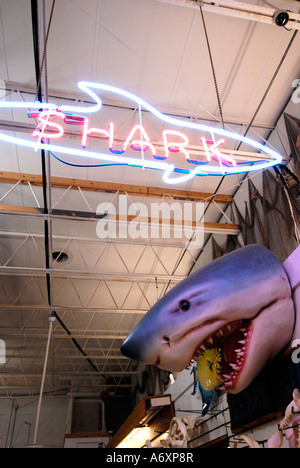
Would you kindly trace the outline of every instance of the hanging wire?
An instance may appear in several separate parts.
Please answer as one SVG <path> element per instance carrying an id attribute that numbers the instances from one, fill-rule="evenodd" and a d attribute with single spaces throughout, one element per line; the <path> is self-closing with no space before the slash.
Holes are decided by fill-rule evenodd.
<path id="1" fill-rule="evenodd" d="M 73 343 L 80 353 L 84 356 L 86 360 L 93 369 L 95 371 L 98 373 L 100 373 L 100 372 L 98 368 L 91 360 L 88 356 L 87 354 L 79 344 L 76 339 L 72 337 L 72 333 L 69 330 L 65 324 L 58 315 L 55 311 L 53 311 L 53 315 L 57 320 L 58 322 L 70 337 Z M 102 375 L 103 378 L 107 380 L 106 376 L 104 375 Z"/>
<path id="2" fill-rule="evenodd" d="M 207 30 L 203 11 L 202 6 L 202 2 L 199 0 L 197 0 L 199 7 L 201 15 L 204 31 L 207 45 L 210 61 L 213 77 L 215 88 L 217 100 L 222 126 L 223 129 L 225 129 L 225 126 L 223 112 L 222 108 L 220 95 L 218 85 L 215 68 L 211 49 Z"/>
<path id="3" fill-rule="evenodd" d="M 56 0 L 53 0 L 50 15 L 46 33 L 44 46 L 43 51 L 42 58 L 39 71 L 37 83 L 37 87 L 36 100 L 38 99 L 38 96 L 40 92 L 41 87 L 41 83 L 43 72 L 46 56 L 47 49 L 49 37 L 53 16 L 55 5 Z"/>
<path id="4" fill-rule="evenodd" d="M 258 113 L 264 103 L 275 80 L 280 71 L 287 56 L 295 40 L 299 30 L 296 30 L 293 35 L 285 51 L 265 92 L 246 130 L 244 134 L 244 138 L 246 136 L 251 128 Z M 210 234 L 207 240 L 202 248 L 199 253 L 195 261 L 198 261 L 203 252 L 205 248 L 212 236 L 212 234 Z M 243 179 L 237 185 L 237 189 L 233 195 L 234 197 L 243 183 L 249 178 L 248 173 L 246 173 Z M 223 176 L 219 183 L 217 188 L 214 193 L 214 196 L 218 192 L 226 176 Z M 205 215 L 212 202 L 213 196 L 211 201 L 206 208 L 204 214 Z M 197 1 L 200 7 L 200 10 L 202 10 L 201 6 L 201 2 L 198 0 Z M 189 276 L 193 269 L 192 266 L 188 274 Z M 174 274 L 178 267 L 180 262 L 179 262 L 175 269 Z M 241 142 L 237 149 L 239 149 L 242 143 Z M 184 255 L 184 253 L 180 260 L 181 261 Z M 218 222 L 220 222 L 221 216 Z"/>
<path id="5" fill-rule="evenodd" d="M 296 30 L 293 35 L 280 61 L 264 94 L 249 124 L 248 125 L 246 130 L 243 136 L 246 137 L 256 118 L 269 93 L 269 92 L 272 87 L 274 82 L 277 77 L 290 50 L 295 40 L 298 33 L 298 30 Z M 241 142 L 238 148 L 239 149 L 242 143 L 243 142 Z"/>
<path id="6" fill-rule="evenodd" d="M 199 0 L 197 0 L 197 4 L 199 5 L 205 36 L 209 55 L 210 61 L 214 82 L 216 95 L 219 111 L 221 124 L 223 129 L 225 129 L 225 125 L 221 101 L 217 79 L 216 74 L 212 53 L 211 49 L 207 30 L 204 16 L 202 6 L 202 2 Z M 213 194 L 209 199 L 208 204 L 205 209 L 201 217 L 197 222 L 201 222 L 206 214 L 212 203 L 214 199 L 214 197 L 218 192 L 225 178 L 225 175 L 223 175 L 218 184 Z M 187 246 L 181 255 L 176 264 L 173 270 L 172 275 L 174 275 L 185 255 L 194 236 L 194 233 L 193 233 L 187 244 Z M 169 281 L 165 289 L 165 294 L 170 286 L 171 281 Z M 192 266 L 188 274 L 189 275 L 194 267 Z M 201 255 L 202 251 L 198 254 Z"/>

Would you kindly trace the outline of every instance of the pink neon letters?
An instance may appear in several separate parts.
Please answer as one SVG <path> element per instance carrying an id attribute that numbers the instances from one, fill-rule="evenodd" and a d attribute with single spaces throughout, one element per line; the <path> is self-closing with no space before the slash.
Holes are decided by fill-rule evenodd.
<path id="1" fill-rule="evenodd" d="M 110 132 L 114 129 L 109 126 L 109 131 L 104 130 L 106 129 L 94 128 L 89 128 L 89 120 L 88 118 L 84 118 L 83 128 L 82 137 L 82 147 L 86 149 L 88 136 L 93 133 L 98 133 L 96 134 L 101 135 L 107 139 L 108 137 L 110 141 L 112 137 Z"/>
<path id="2" fill-rule="evenodd" d="M 133 150 L 144 151 L 151 149 L 152 153 L 155 158 L 156 154 L 156 150 L 152 144 L 150 139 L 143 126 L 139 125 L 135 125 L 129 134 L 123 146 L 123 151 L 125 152 L 130 142 L 130 145 Z M 136 132 L 140 138 L 139 140 L 132 140 L 133 136 L 135 135 Z"/>
<path id="3" fill-rule="evenodd" d="M 150 151 L 155 159 L 165 160 L 170 158 L 171 153 L 182 153 L 187 162 L 194 164 L 208 164 L 212 159 L 220 163 L 229 166 L 236 166 L 236 160 L 221 152 L 219 148 L 226 142 L 223 138 L 215 142 L 209 141 L 204 137 L 199 138 L 204 158 L 199 160 L 192 156 L 189 146 L 189 139 L 184 133 L 174 130 L 167 129 L 162 132 L 162 143 L 156 145 L 163 148 L 160 155 L 158 152 L 145 129 L 142 125 L 135 125 L 129 133 L 121 148 L 122 149 L 114 149 L 114 122 L 109 122 L 108 129 L 93 127 L 90 126 L 90 120 L 86 117 L 82 117 L 68 114 L 58 111 L 49 110 L 37 113 L 28 113 L 29 118 L 38 118 L 39 122 L 36 129 L 32 134 L 34 138 L 39 138 L 40 142 L 43 138 L 56 139 L 63 137 L 65 132 L 64 128 L 58 123 L 49 119 L 54 118 L 58 118 L 63 120 L 67 125 L 82 125 L 81 147 L 86 148 L 90 135 L 95 134 L 108 140 L 108 146 L 110 151 L 115 154 L 124 154 L 129 147 L 134 150 L 139 151 Z"/>
<path id="4" fill-rule="evenodd" d="M 51 139 L 52 138 L 56 139 L 62 137 L 64 134 L 64 130 L 62 126 L 54 122 L 49 121 L 49 118 L 53 116 L 59 117 L 63 119 L 66 117 L 63 113 L 56 111 L 46 111 L 39 113 L 38 118 L 39 119 L 39 123 L 36 129 L 33 133 L 33 137 L 35 138 L 39 137 L 41 140 L 44 136 Z M 57 129 L 57 133 L 53 133 L 53 132 L 46 134 L 44 133 L 47 126 L 51 127 L 53 129 Z"/>
<path id="5" fill-rule="evenodd" d="M 221 163 L 226 164 L 224 165 L 236 166 L 236 161 L 228 156 L 220 152 L 218 148 L 220 145 L 224 144 L 225 140 L 224 139 L 220 139 L 220 140 L 214 143 L 215 142 L 208 142 L 203 136 L 201 139 L 206 155 L 208 163 L 209 161 L 210 163 L 211 157 L 215 160 L 219 161 Z M 212 146 L 208 147 L 208 143 L 212 144 L 210 145 Z"/>
<path id="6" fill-rule="evenodd" d="M 163 132 L 163 138 L 165 153 L 165 159 L 169 157 L 170 152 L 182 152 L 185 156 L 187 161 L 189 161 L 189 154 L 187 150 L 186 149 L 186 145 L 187 147 L 189 143 L 189 139 L 182 133 L 177 131 L 171 130 L 166 130 L 164 131 Z M 168 135 L 171 135 L 176 136 L 182 138 L 183 141 L 179 142 L 169 142 L 168 139 Z"/>

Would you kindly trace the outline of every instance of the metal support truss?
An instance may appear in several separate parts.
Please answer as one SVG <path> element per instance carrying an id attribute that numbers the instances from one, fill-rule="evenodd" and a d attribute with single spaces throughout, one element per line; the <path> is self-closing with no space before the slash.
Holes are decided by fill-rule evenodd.
<path id="1" fill-rule="evenodd" d="M 277 10 L 274 8 L 241 2 L 234 0 L 219 0 L 215 1 L 205 0 L 156 0 L 160 2 L 192 8 L 199 8 L 200 4 L 203 10 L 212 13 L 253 21 L 274 25 L 275 27 L 274 16 Z M 286 26 L 289 29 L 300 30 L 300 15 L 297 13 L 289 12 L 289 20 Z"/>
<path id="2" fill-rule="evenodd" d="M 18 99 L 22 99 L 22 95 L 28 95 L 35 98 L 36 94 L 36 91 L 34 87 L 21 83 L 6 81 L 4 90 L 10 95 L 14 93 L 18 93 Z M 50 100 L 62 100 L 65 102 L 73 103 L 79 101 L 88 104 L 93 104 L 87 99 L 82 100 L 82 96 L 68 93 L 68 92 L 60 90 L 49 90 L 48 94 Z M 19 131 L 22 126 L 24 131 L 29 131 L 30 126 L 28 126 L 23 123 L 9 122 L 0 120 L 0 129 L 3 124 L 3 129 L 15 131 Z M 174 117 L 180 117 L 186 119 L 191 119 L 191 116 L 178 110 L 170 111 L 170 109 L 165 109 L 159 108 L 160 111 Z M 204 115 L 193 115 L 193 118 L 209 123 L 216 123 L 216 119 L 211 118 L 211 115 L 206 114 Z M 103 107 L 110 107 L 124 109 L 132 111 L 132 107 L 127 107 L 122 103 L 116 102 L 112 105 L 103 101 Z M 225 124 L 229 126 L 238 125 L 247 126 L 249 122 L 238 120 L 225 120 Z M 270 131 L 274 130 L 274 127 L 269 124 L 259 123 L 255 123 L 251 128 L 261 128 Z M 196 7 L 193 3 L 191 6 Z M 157 0 L 162 2 L 165 0 Z"/>
<path id="3" fill-rule="evenodd" d="M 206 203 L 213 201 L 219 209 L 232 203 L 231 195 L 183 191 L 172 188 L 164 189 L 134 185 L 51 177 L 51 201 L 48 212 L 44 211 L 42 192 L 43 181 L 39 175 L 0 172 L 1 191 L 0 198 L 0 215 L 3 222 L 0 232 L 0 301 L 1 339 L 5 340 L 7 347 L 6 364 L 1 368 L 0 381 L 0 395 L 38 394 L 42 375 L 46 393 L 64 389 L 68 392 L 88 392 L 99 394 L 100 389 L 130 387 L 134 385 L 130 377 L 139 377 L 140 371 L 137 364 L 120 355 L 120 345 L 145 313 L 172 287 L 186 277 L 186 273 L 196 263 L 197 251 L 187 249 L 185 240 L 173 238 L 120 238 L 97 238 L 95 225 L 103 216 L 97 214 L 97 205 L 103 201 L 117 204 L 120 196 L 126 194 L 131 204 L 142 200 L 147 204 L 153 200 Z M 45 220 L 51 223 L 51 252 L 67 252 L 69 259 L 63 264 L 53 257 L 48 268 L 45 261 L 43 224 Z M 70 334 L 65 332 L 58 321 L 53 324 L 46 376 L 43 372 L 43 350 L 47 337 L 47 316 L 55 312 L 64 323 Z M 207 232 L 231 233 L 238 234 L 240 228 L 229 221 L 225 224 L 206 223 L 203 227 Z M 0 126 L 10 131 L 31 131 L 30 125 L 11 122 L 0 122 Z M 121 218 L 116 210 L 115 222 L 129 224 L 133 219 L 129 217 Z M 47 302 L 47 276 L 51 283 L 51 303 Z M 66 209 L 71 191 L 75 210 Z M 71 340 L 76 340 L 83 353 L 79 351 Z M 88 359 L 93 362 L 94 370 L 89 365 Z M 76 210 L 77 206 L 83 206 L 83 211 Z M 144 219 L 145 224 L 149 224 L 150 220 Z"/>

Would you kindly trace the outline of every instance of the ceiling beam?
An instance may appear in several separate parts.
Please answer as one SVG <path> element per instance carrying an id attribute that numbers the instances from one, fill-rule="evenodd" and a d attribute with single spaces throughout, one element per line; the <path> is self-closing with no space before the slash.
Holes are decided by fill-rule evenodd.
<path id="1" fill-rule="evenodd" d="M 24 206 L 6 205 L 0 204 L 0 214 L 3 214 L 40 217 L 70 219 L 90 220 L 96 219 L 98 220 L 104 217 L 103 215 L 98 215 L 95 213 L 64 210 L 52 210 L 52 215 L 45 214 L 43 209 L 39 208 Z M 199 229 L 203 229 L 205 233 L 227 234 L 234 235 L 238 235 L 240 232 L 240 226 L 232 223 L 224 223 L 204 222 L 202 223 L 192 222 L 192 227 Z M 152 218 L 145 218 L 141 219 L 137 216 L 128 216 L 124 217 L 119 215 L 114 216 L 116 217 L 110 216 L 109 219 L 111 221 L 132 223 L 136 218 L 137 222 L 151 223 Z M 175 225 L 175 220 L 169 220 L 170 225 Z M 159 220 L 159 225 L 163 224 L 164 220 Z"/>
<path id="2" fill-rule="evenodd" d="M 200 4 L 201 4 L 203 11 L 237 18 L 269 24 L 276 27 L 274 20 L 274 15 L 277 10 L 278 9 L 269 7 L 241 2 L 234 0 L 217 0 L 212 1 L 208 0 L 201 0 L 201 2 L 197 0 L 156 0 L 162 3 L 166 3 L 186 7 L 199 9 Z M 300 14 L 289 11 L 289 21 L 286 26 L 289 29 L 300 30 Z"/>
<path id="3" fill-rule="evenodd" d="M 52 240 L 60 240 L 66 242 L 70 240 L 77 242 L 93 243 L 97 242 L 97 243 L 101 242 L 105 243 L 123 245 L 138 245 L 150 247 L 159 247 L 182 248 L 186 248 L 186 239 L 182 239 L 172 240 L 164 239 L 156 241 L 155 239 L 125 239 L 111 238 L 103 239 L 99 237 L 83 236 L 73 236 L 62 234 L 52 234 Z M 9 238 L 21 238 L 42 239 L 44 238 L 44 234 L 40 232 L 27 232 L 4 230 L 0 229 L 0 237 Z"/>
<path id="4" fill-rule="evenodd" d="M 61 379 L 70 379 L 70 378 L 82 380 L 91 377 L 96 378 L 103 379 L 103 375 L 107 376 L 111 376 L 140 375 L 142 372 L 142 370 L 138 371 L 104 371 L 100 373 L 96 372 L 88 371 L 89 372 L 71 371 L 68 370 L 64 372 L 62 371 L 55 371 L 55 377 L 59 377 Z M 11 372 L 2 372 L 0 377 L 4 378 L 37 377 L 41 377 L 43 373 L 36 371 L 38 372 L 31 372 L 26 370 L 21 372 L 17 376 L 15 371 Z M 106 385 L 109 387 L 109 384 Z"/>
<path id="5" fill-rule="evenodd" d="M 190 191 L 186 190 L 180 190 L 173 188 L 146 187 L 137 185 L 110 183 L 97 181 L 56 177 L 51 176 L 51 188 L 64 189 L 72 189 L 95 192 L 127 194 L 130 196 L 142 196 L 147 197 L 160 198 L 169 196 L 173 199 L 177 199 L 189 201 L 207 202 L 213 199 L 215 203 L 227 205 L 232 203 L 233 199 L 232 195 L 218 194 L 215 195 L 211 193 Z M 0 171 L 0 183 L 14 184 L 19 183 L 24 185 L 43 186 L 42 175 L 19 173 Z"/>
<path id="6" fill-rule="evenodd" d="M 15 360 L 19 359 L 23 360 L 28 359 L 28 360 L 35 359 L 39 359 L 44 360 L 44 350 L 39 354 L 35 353 L 26 354 L 22 353 L 20 356 L 13 353 L 11 355 L 10 353 L 6 354 L 6 359 L 15 359 Z M 71 355 L 61 354 L 57 350 L 53 355 L 54 358 L 59 359 L 59 364 L 63 364 L 72 360 L 78 360 L 82 361 L 83 358 L 82 355 Z M 117 355 L 87 355 L 86 357 L 94 361 L 97 360 L 129 360 L 126 356 L 119 354 Z"/>
<path id="7" fill-rule="evenodd" d="M 80 93 L 68 93 L 67 91 L 59 90 L 49 90 L 49 99 L 54 100 L 61 100 L 73 103 L 79 100 L 87 104 L 93 104 L 93 102 L 88 100 L 86 95 L 84 100 Z M 188 119 L 194 118 L 195 119 L 215 124 L 219 121 L 215 118 L 208 118 L 207 114 L 195 114 L 191 115 L 179 109 L 167 109 L 159 108 L 159 111 L 170 116 L 178 117 Z M 36 96 L 36 87 L 17 82 L 5 81 L 2 89 L 8 93 L 21 93 L 29 95 Z M 32 126 L 22 123 L 16 123 L 18 122 L 0 120 L 0 128 L 15 131 L 27 131 L 25 130 L 32 131 Z M 119 108 L 132 111 L 132 106 L 128 108 L 124 103 L 115 101 L 103 101 L 103 107 L 110 107 L 114 109 Z M 244 120 L 230 119 L 231 120 L 226 119 L 224 123 L 229 126 L 236 125 L 243 126 L 247 126 L 249 122 Z M 266 122 L 255 123 L 251 126 L 254 128 L 259 128 L 267 130 L 274 130 L 275 127 Z"/>
<path id="8" fill-rule="evenodd" d="M 94 339 L 102 340 L 106 339 L 115 340 L 125 340 L 127 337 L 129 332 L 127 331 L 119 334 L 115 333 L 96 333 L 90 332 L 78 333 L 72 333 L 72 335 L 67 335 L 69 334 L 54 331 L 53 338 L 60 340 L 65 339 L 70 340 L 70 338 L 79 339 L 83 339 L 87 340 Z M 1 339 L 19 339 L 24 340 L 24 335 L 19 333 L 18 331 L 7 331 L 3 326 L 1 329 Z M 33 332 L 33 328 L 32 330 L 26 331 L 26 338 L 35 339 L 47 339 L 47 333 L 42 330 Z"/>
<path id="9" fill-rule="evenodd" d="M 31 384 L 17 385 L 0 385 L 0 392 L 5 391 L 5 395 L 0 393 L 0 399 L 15 398 L 22 398 L 35 397 L 39 394 L 37 390 L 40 390 L 40 380 L 37 380 L 36 385 Z M 68 396 L 76 397 L 74 396 L 83 397 L 99 397 L 101 389 L 105 389 L 108 387 L 105 381 L 103 383 L 99 382 L 96 382 L 96 389 L 93 380 L 88 383 L 82 382 L 82 385 L 79 381 L 74 387 L 76 387 L 76 392 L 74 389 L 68 388 L 65 390 L 68 390 Z M 48 385 L 47 382 L 45 387 L 49 389 L 44 393 L 43 398 L 65 398 L 65 394 L 61 394 L 65 389 L 57 388 L 53 389 L 53 384 L 51 381 Z M 132 384 L 109 384 L 109 389 L 114 389 L 136 387 L 136 383 Z M 88 388 L 89 392 L 78 391 L 77 388 L 84 388 L 84 387 Z M 18 390 L 23 393 L 17 393 Z M 13 393 L 8 391 L 13 390 Z"/>
<path id="10" fill-rule="evenodd" d="M 96 312 L 100 314 L 124 314 L 145 315 L 148 310 L 144 309 L 125 309 L 93 307 L 63 306 L 55 306 L 55 311 L 58 312 L 83 313 L 87 312 L 91 313 Z M 39 312 L 43 314 L 46 312 L 49 313 L 51 312 L 51 307 L 47 305 L 39 304 L 28 304 L 0 303 L 0 311 L 4 309 L 9 310 L 17 311 L 18 310 L 32 312 L 32 311 Z"/>
<path id="11" fill-rule="evenodd" d="M 0 275 L 16 277 L 32 277 L 36 278 L 39 277 L 43 278 L 47 274 L 51 274 L 53 279 L 62 279 L 66 280 L 71 279 L 93 280 L 114 281 L 119 283 L 121 282 L 130 283 L 134 282 L 141 283 L 149 283 L 153 282 L 157 283 L 179 282 L 187 277 L 183 275 L 159 274 L 148 274 L 125 272 L 100 272 L 102 273 L 81 270 L 53 269 L 41 268 L 0 266 Z"/>

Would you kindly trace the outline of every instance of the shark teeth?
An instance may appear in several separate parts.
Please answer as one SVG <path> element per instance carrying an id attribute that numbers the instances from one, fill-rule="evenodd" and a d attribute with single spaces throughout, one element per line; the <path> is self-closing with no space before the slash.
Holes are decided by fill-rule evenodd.
<path id="1" fill-rule="evenodd" d="M 204 354 L 206 350 L 216 348 L 221 348 L 223 355 L 223 362 L 220 371 L 220 377 L 219 379 L 221 387 L 218 387 L 222 390 L 229 390 L 234 387 L 239 375 L 243 368 L 247 352 L 247 349 L 251 334 L 250 331 L 250 321 L 242 320 L 230 323 L 207 338 L 199 345 L 195 351 L 190 363 L 198 360 L 200 356 Z"/>

